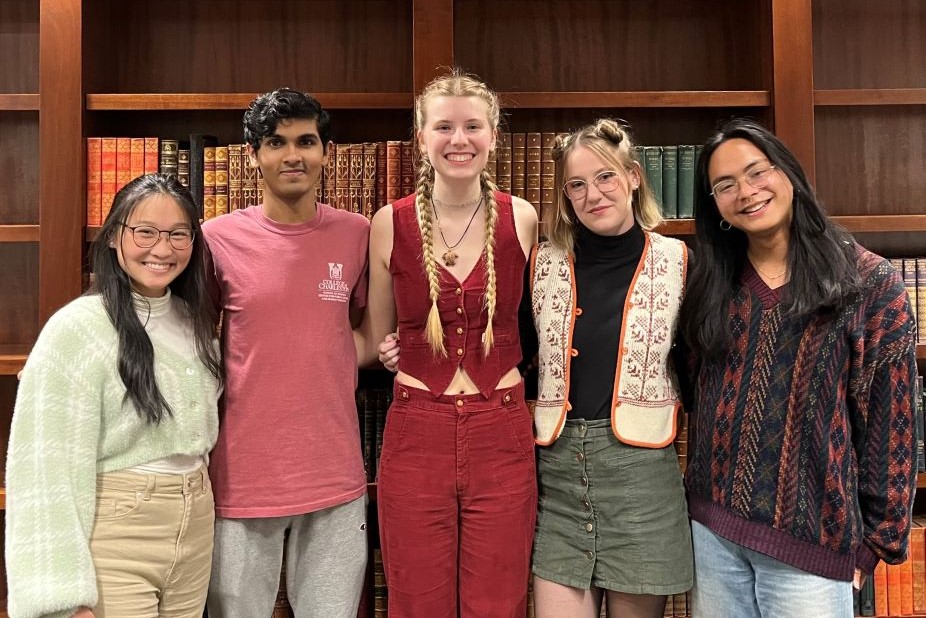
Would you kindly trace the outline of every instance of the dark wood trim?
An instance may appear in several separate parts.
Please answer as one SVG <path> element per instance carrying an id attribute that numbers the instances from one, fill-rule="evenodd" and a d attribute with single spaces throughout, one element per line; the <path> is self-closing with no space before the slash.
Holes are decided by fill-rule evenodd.
<path id="1" fill-rule="evenodd" d="M 660 108 L 677 107 L 681 108 L 696 107 L 706 108 L 713 107 L 768 107 L 771 103 L 771 93 L 767 91 L 635 91 L 613 92 L 498 92 L 503 106 L 507 108 Z"/>
<path id="2" fill-rule="evenodd" d="M 40 102 L 40 94 L 0 94 L 0 111 L 35 111 L 39 110 Z"/>
<path id="3" fill-rule="evenodd" d="M 93 111 L 120 110 L 201 110 L 246 109 L 257 93 L 163 93 L 141 94 L 106 93 L 89 93 L 85 96 L 87 109 Z M 409 109 L 413 103 L 413 95 L 409 93 L 397 93 L 388 92 L 384 93 L 312 93 L 326 109 Z"/>
<path id="4" fill-rule="evenodd" d="M 454 66 L 454 45 L 453 0 L 413 0 L 413 87 L 415 94 L 420 93 L 424 86 L 445 69 Z"/>
<path id="5" fill-rule="evenodd" d="M 917 489 L 926 488 L 926 473 L 917 473 L 916 484 Z"/>
<path id="6" fill-rule="evenodd" d="M 911 232 L 926 231 L 926 215 L 844 215 L 831 217 L 833 221 L 844 227 L 851 232 Z"/>
<path id="7" fill-rule="evenodd" d="M 15 375 L 22 369 L 31 346 L 5 344 L 0 346 L 0 375 Z"/>
<path id="8" fill-rule="evenodd" d="M 916 356 L 918 360 L 926 360 L 926 343 L 921 343 L 916 345 Z"/>
<path id="9" fill-rule="evenodd" d="M 40 239 L 40 225 L 24 225 L 10 224 L 8 225 L 0 225 L 0 243 L 38 242 Z"/>
<path id="10" fill-rule="evenodd" d="M 818 106 L 870 106 L 893 105 L 926 105 L 926 88 L 906 88 L 902 89 L 854 89 L 814 90 L 814 104 Z"/>
<path id="11" fill-rule="evenodd" d="M 83 135 L 82 53 L 83 54 L 81 0 L 40 0 L 40 92 L 55 94 L 41 98 L 39 131 L 40 165 L 39 211 L 40 217 L 39 281 L 39 319 L 42 324 L 56 310 L 81 293 L 83 244 L 82 231 L 85 220 L 85 149 Z"/>
<path id="12" fill-rule="evenodd" d="M 774 127 L 776 134 L 797 157 L 811 182 L 815 181 L 815 152 L 813 98 L 813 36 L 811 0 L 771 0 L 773 88 Z"/>

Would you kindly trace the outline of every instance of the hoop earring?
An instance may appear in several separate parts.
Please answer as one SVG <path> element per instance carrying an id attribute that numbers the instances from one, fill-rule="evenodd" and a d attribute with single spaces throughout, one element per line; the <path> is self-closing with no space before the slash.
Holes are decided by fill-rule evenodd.
<path id="1" fill-rule="evenodd" d="M 729 231 L 732 227 L 732 225 L 724 219 L 720 219 L 719 226 L 721 230 L 726 231 L 724 232 Z"/>

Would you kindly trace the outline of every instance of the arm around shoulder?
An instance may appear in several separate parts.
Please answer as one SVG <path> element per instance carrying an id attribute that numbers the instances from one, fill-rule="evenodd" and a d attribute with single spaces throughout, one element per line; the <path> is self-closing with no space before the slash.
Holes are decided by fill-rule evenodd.
<path id="1" fill-rule="evenodd" d="M 358 364 L 364 367 L 377 359 L 377 345 L 396 328 L 396 310 L 393 292 L 392 276 L 389 269 L 394 237 L 393 222 L 393 205 L 387 205 L 379 210 L 373 217 L 370 230 L 369 255 L 369 285 L 366 305 L 362 322 L 359 328 L 354 331 L 355 344 L 357 348 Z"/>

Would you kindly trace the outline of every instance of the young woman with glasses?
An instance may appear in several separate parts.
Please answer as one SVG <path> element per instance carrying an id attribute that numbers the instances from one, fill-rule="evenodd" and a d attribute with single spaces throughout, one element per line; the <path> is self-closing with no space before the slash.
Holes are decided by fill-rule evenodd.
<path id="1" fill-rule="evenodd" d="M 211 569 L 214 511 L 205 458 L 217 440 L 220 367 L 213 327 L 215 316 L 205 287 L 202 240 L 196 207 L 189 193 L 173 176 L 149 175 L 136 178 L 119 191 L 92 251 L 94 291 L 69 303 L 47 321 L 24 367 L 13 414 L 7 464 L 6 556 L 10 615 L 95 617 L 136 615 L 201 617 Z"/>
<path id="2" fill-rule="evenodd" d="M 527 359 L 537 350 L 538 390 L 534 421 L 538 455 L 539 509 L 533 557 L 534 590 L 537 618 L 596 617 L 604 601 L 610 615 L 625 618 L 662 617 L 667 595 L 685 592 L 692 586 L 691 544 L 681 474 L 673 443 L 682 402 L 672 359 L 674 335 L 686 279 L 687 253 L 684 243 L 650 231 L 661 222 L 660 209 L 633 154 L 633 144 L 628 127 L 611 120 L 600 120 L 558 140 L 554 148 L 557 180 L 563 188 L 557 197 L 549 238 L 534 249 L 528 271 L 529 292 L 521 306 L 529 328 L 521 332 Z"/>
<path id="3" fill-rule="evenodd" d="M 689 461 L 686 478 L 694 548 L 696 577 L 693 616 L 851 618 L 853 584 L 872 572 L 878 562 L 900 563 L 906 555 L 915 477 L 913 382 L 916 375 L 914 319 L 902 281 L 886 260 L 864 249 L 826 217 L 797 159 L 770 131 L 751 121 L 734 119 L 708 140 L 697 165 L 695 214 L 698 254 L 682 309 L 681 331 L 693 352 L 697 378 L 689 429 Z"/>

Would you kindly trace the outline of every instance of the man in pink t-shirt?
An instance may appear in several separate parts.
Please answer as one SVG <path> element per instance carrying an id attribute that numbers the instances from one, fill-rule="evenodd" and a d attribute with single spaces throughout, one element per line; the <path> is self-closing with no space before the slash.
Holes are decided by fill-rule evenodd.
<path id="1" fill-rule="evenodd" d="M 215 296 L 223 314 L 222 341 L 226 379 L 218 443 L 211 454 L 210 469 L 216 503 L 215 547 L 208 603 L 209 618 L 236 618 L 271 615 L 278 587 L 284 539 L 287 544 L 287 589 L 296 617 L 355 618 L 367 560 L 366 521 L 366 488 L 354 394 L 357 381 L 357 359 L 352 333 L 365 302 L 369 223 L 365 217 L 315 202 L 316 189 L 328 155 L 330 124 L 328 114 L 308 95 L 284 88 L 257 97 L 244 115 L 244 135 L 251 165 L 259 167 L 265 183 L 263 204 L 208 221 L 203 228 L 214 270 Z"/>

